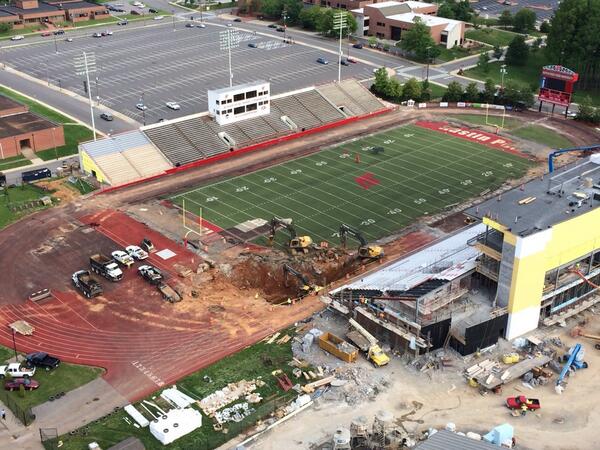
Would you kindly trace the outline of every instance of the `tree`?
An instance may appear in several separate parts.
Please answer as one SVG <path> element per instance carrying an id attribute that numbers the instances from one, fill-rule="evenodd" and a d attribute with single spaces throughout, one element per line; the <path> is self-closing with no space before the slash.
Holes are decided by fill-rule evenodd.
<path id="1" fill-rule="evenodd" d="M 414 78 L 410 78 L 402 87 L 402 100 L 413 100 L 418 101 L 421 97 L 422 93 L 421 88 L 421 84 Z"/>
<path id="2" fill-rule="evenodd" d="M 314 6 L 309 8 L 303 8 L 299 15 L 298 19 L 303 28 L 311 30 L 317 30 L 317 25 L 323 12 L 323 8 L 318 6 Z"/>
<path id="3" fill-rule="evenodd" d="M 485 82 L 483 94 L 482 92 L 482 100 L 487 103 L 493 103 L 496 92 L 496 88 L 495 84 L 492 79 L 487 78 Z"/>
<path id="4" fill-rule="evenodd" d="M 524 33 L 534 29 L 536 20 L 536 14 L 531 9 L 523 8 L 516 13 L 514 17 L 513 22 L 514 31 Z"/>
<path id="5" fill-rule="evenodd" d="M 508 10 L 504 10 L 501 14 L 498 19 L 498 24 L 506 29 L 508 27 L 512 26 L 513 24 L 513 18 L 511 12 Z"/>
<path id="6" fill-rule="evenodd" d="M 546 34 L 549 33 L 550 29 L 550 25 L 548 21 L 543 21 L 540 26 L 539 31 Z"/>
<path id="7" fill-rule="evenodd" d="M 297 24 L 299 21 L 299 16 L 301 12 L 304 8 L 302 2 L 295 0 L 282 0 L 282 11 L 285 10 L 287 18 L 286 20 L 286 24 Z"/>
<path id="8" fill-rule="evenodd" d="M 593 105 L 592 99 L 587 95 L 579 104 L 579 110 L 577 114 L 576 119 L 581 121 L 588 122 L 593 122 L 596 114 L 596 109 Z"/>
<path id="9" fill-rule="evenodd" d="M 377 43 L 378 42 L 376 37 L 374 36 L 370 36 L 368 39 L 368 44 L 370 48 L 376 47 Z"/>
<path id="10" fill-rule="evenodd" d="M 281 16 L 282 8 L 282 4 L 281 0 L 262 0 L 260 9 L 261 13 L 270 18 L 275 18 L 279 19 Z"/>
<path id="11" fill-rule="evenodd" d="M 0 23 L 0 33 L 5 33 L 9 32 L 12 28 L 12 27 L 10 24 L 6 23 Z"/>
<path id="12" fill-rule="evenodd" d="M 504 52 L 504 51 L 500 46 L 496 45 L 493 49 L 493 56 L 495 59 L 499 59 L 503 56 Z"/>
<path id="13" fill-rule="evenodd" d="M 388 98 L 395 101 L 399 101 L 402 95 L 402 86 L 397 78 L 390 78 L 388 86 Z"/>
<path id="14" fill-rule="evenodd" d="M 403 33 L 403 37 L 399 44 L 400 47 L 405 50 L 413 53 L 419 60 L 424 61 L 428 58 L 433 59 L 439 55 L 440 51 L 435 42 L 431 36 L 429 28 L 424 24 L 421 18 L 416 17 L 413 23 L 413 27 L 409 30 Z"/>
<path id="15" fill-rule="evenodd" d="M 518 66 L 522 66 L 526 65 L 529 55 L 529 48 L 526 43 L 524 36 L 516 36 L 509 45 L 507 50 L 505 59 L 508 65 Z"/>
<path id="16" fill-rule="evenodd" d="M 431 98 L 431 90 L 429 81 L 426 79 L 421 82 L 421 96 L 420 101 L 425 102 L 429 101 Z"/>
<path id="17" fill-rule="evenodd" d="M 478 60 L 477 67 L 481 69 L 484 73 L 488 73 L 489 71 L 489 59 L 490 59 L 487 53 L 488 52 L 485 52 L 481 53 Z"/>
<path id="18" fill-rule="evenodd" d="M 463 0 L 458 2 L 456 8 L 454 9 L 455 17 L 458 20 L 469 22 L 472 20 L 472 15 L 473 11 L 468 0 Z"/>
<path id="19" fill-rule="evenodd" d="M 540 49 L 542 42 L 543 44 L 543 40 L 541 37 L 537 37 L 532 44 L 531 49 L 532 52 L 536 52 Z"/>
<path id="20" fill-rule="evenodd" d="M 475 82 L 471 82 L 466 86 L 464 94 L 464 100 L 468 102 L 476 102 L 479 100 L 480 94 L 477 84 Z"/>
<path id="21" fill-rule="evenodd" d="M 371 87 L 372 92 L 382 97 L 387 98 L 389 91 L 390 78 L 385 68 L 381 67 L 375 71 L 375 80 Z"/>
<path id="22" fill-rule="evenodd" d="M 448 84 L 447 89 L 443 97 L 443 101 L 448 102 L 460 102 L 464 93 L 462 86 L 457 81 L 453 81 Z"/>
<path id="23" fill-rule="evenodd" d="M 439 8 L 437 14 L 437 16 L 450 19 L 454 19 L 455 17 L 454 11 L 450 4 L 446 3 L 443 3 Z"/>
<path id="24" fill-rule="evenodd" d="M 335 29 L 334 28 L 334 19 L 340 12 L 346 15 L 346 25 L 342 30 L 342 36 L 346 36 L 351 33 L 355 32 L 357 28 L 357 23 L 355 18 L 350 12 L 343 10 L 336 10 L 327 8 L 321 16 L 317 24 L 317 29 L 323 36 L 335 37 L 339 36 L 340 31 Z"/>

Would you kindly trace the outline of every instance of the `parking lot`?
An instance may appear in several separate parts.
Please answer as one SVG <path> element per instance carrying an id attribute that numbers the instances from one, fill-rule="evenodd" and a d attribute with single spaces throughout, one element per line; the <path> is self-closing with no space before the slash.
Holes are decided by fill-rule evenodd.
<path id="1" fill-rule="evenodd" d="M 535 12 L 539 21 L 548 20 L 552 17 L 554 10 L 558 8 L 559 0 L 546 0 L 542 1 L 536 0 L 518 0 L 520 1 L 510 0 L 515 5 L 507 5 L 497 1 L 498 0 L 480 0 L 476 3 L 472 4 L 473 9 L 479 13 L 481 17 L 485 18 L 486 14 L 490 17 L 498 17 L 505 10 L 509 10 L 513 15 L 520 10 L 524 8 L 528 8 Z"/>
<path id="2" fill-rule="evenodd" d="M 52 38 L 46 42 L 33 45 L 3 48 L 3 60 L 9 66 L 52 84 L 85 96 L 83 76 L 75 74 L 74 59 L 84 51 L 95 53 L 97 71 L 89 76 L 93 99 L 99 98 L 99 102 L 140 122 L 154 123 L 162 118 L 167 119 L 204 111 L 207 107 L 207 89 L 227 86 L 229 74 L 227 52 L 220 49 L 219 34 L 226 28 L 209 23 L 205 28 L 187 28 L 184 21 L 174 21 L 167 17 L 159 24 L 149 21 L 153 26 L 130 28 L 118 26 L 96 29 L 67 42 L 63 39 L 57 40 L 58 54 Z M 263 36 L 239 30 L 239 47 L 232 49 L 233 83 L 237 84 L 266 79 L 272 83 L 272 95 L 308 86 L 332 81 L 338 77 L 335 55 L 298 44 L 285 44 L 282 36 Z M 342 67 L 342 76 L 363 79 L 371 77 L 373 67 L 358 63 Z M 114 35 L 97 38 L 92 37 L 93 32 L 111 30 Z M 177 111 L 170 110 L 164 103 L 177 102 L 182 108 Z M 136 108 L 136 103 L 144 103 L 148 108 L 144 113 Z M 318 57 L 324 57 L 330 62 L 326 65 L 317 63 Z M 248 47 L 251 42 L 257 44 L 257 48 Z"/>

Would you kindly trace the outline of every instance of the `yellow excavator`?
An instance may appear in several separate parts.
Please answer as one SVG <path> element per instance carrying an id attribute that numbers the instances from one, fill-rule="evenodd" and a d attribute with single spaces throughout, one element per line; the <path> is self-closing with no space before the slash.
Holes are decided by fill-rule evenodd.
<path id="1" fill-rule="evenodd" d="M 282 228 L 286 229 L 290 235 L 290 239 L 288 243 L 288 247 L 292 254 L 299 253 L 308 253 L 309 248 L 311 248 L 313 244 L 313 239 L 309 236 L 298 236 L 296 231 L 292 224 L 292 219 L 282 219 L 277 217 L 273 217 L 270 222 L 269 244 L 272 245 L 274 239 L 277 231 Z"/>
<path id="2" fill-rule="evenodd" d="M 297 278 L 299 283 L 299 292 L 298 297 L 302 298 L 311 293 L 316 293 L 320 291 L 322 287 L 314 284 L 310 284 L 310 283 L 307 277 L 287 264 L 283 264 L 284 280 L 284 284 L 286 288 L 289 287 L 289 276 L 291 275 Z"/>
<path id="3" fill-rule="evenodd" d="M 382 247 L 374 245 L 369 245 L 367 241 L 359 231 L 345 224 L 342 224 L 339 229 L 339 235 L 342 247 L 346 248 L 347 235 L 350 235 L 359 241 L 360 245 L 358 249 L 358 254 L 361 259 L 381 259 L 384 255 L 384 251 Z"/>

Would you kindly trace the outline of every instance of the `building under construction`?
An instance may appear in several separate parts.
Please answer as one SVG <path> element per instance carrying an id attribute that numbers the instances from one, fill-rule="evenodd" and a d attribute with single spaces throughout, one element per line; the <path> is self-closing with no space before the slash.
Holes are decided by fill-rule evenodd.
<path id="1" fill-rule="evenodd" d="M 416 253 L 388 265 L 332 292 L 334 304 L 354 317 L 358 322 L 393 348 L 417 354 L 448 345 L 465 355 L 494 344 L 501 337 L 513 339 L 537 328 L 540 324 L 552 325 L 592 305 L 597 301 L 594 294 L 600 281 L 600 155 L 593 155 L 586 159 L 565 167 L 473 207 L 465 212 L 479 223 L 436 242 Z"/>

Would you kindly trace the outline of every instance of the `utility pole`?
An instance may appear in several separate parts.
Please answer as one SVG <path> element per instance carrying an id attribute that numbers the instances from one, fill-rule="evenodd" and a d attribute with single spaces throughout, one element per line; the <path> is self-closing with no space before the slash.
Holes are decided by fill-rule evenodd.
<path id="1" fill-rule="evenodd" d="M 288 40 L 287 39 L 287 28 L 286 21 L 288 17 L 286 8 L 282 12 L 282 17 L 284 24 L 284 41 Z"/>
<path id="2" fill-rule="evenodd" d="M 426 57 L 427 61 L 426 78 L 427 82 L 429 82 L 429 66 L 430 64 L 429 51 L 431 47 L 432 46 L 428 46 L 427 48 L 426 46 Z"/>
<path id="3" fill-rule="evenodd" d="M 173 9 L 171 10 L 172 14 L 172 17 L 173 31 L 177 31 L 175 29 L 175 10 Z"/>
<path id="4" fill-rule="evenodd" d="M 13 346 L 15 358 L 15 362 L 18 362 L 18 358 L 16 346 L 16 341 L 15 332 L 14 328 L 11 327 L 12 333 Z"/>
<path id="5" fill-rule="evenodd" d="M 54 32 L 53 35 L 54 39 L 55 53 L 58 54 L 58 50 L 57 43 L 56 35 Z"/>
<path id="6" fill-rule="evenodd" d="M 339 30 L 339 35 L 338 68 L 338 83 L 341 82 L 341 76 L 342 44 L 342 39 L 343 31 L 347 24 L 347 15 L 345 11 L 341 11 L 336 15 L 334 16 L 333 23 L 333 30 Z"/>
<path id="7" fill-rule="evenodd" d="M 55 138 L 55 129 L 53 126 L 52 131 L 52 136 L 54 149 L 55 155 L 55 159 L 59 160 L 58 159 L 58 156 L 56 143 Z"/>
<path id="8" fill-rule="evenodd" d="M 96 65 L 95 54 L 92 52 L 82 52 L 82 56 L 76 57 L 74 61 L 75 68 L 78 75 L 85 75 L 88 97 L 90 108 L 91 121 L 93 132 L 93 138 L 95 142 L 97 139 L 96 130 L 95 126 L 94 109 L 92 100 L 90 80 L 89 72 L 96 72 Z"/>
<path id="9" fill-rule="evenodd" d="M 502 64 L 500 68 L 501 78 L 501 92 L 503 92 L 504 86 L 504 79 L 506 72 L 507 74 L 506 64 Z"/>
<path id="10" fill-rule="evenodd" d="M 227 50 L 228 54 L 229 72 L 229 86 L 232 87 L 233 83 L 233 78 L 231 56 L 231 49 L 239 47 L 239 35 L 237 31 L 229 28 L 219 33 L 220 39 L 220 50 Z"/>
<path id="11" fill-rule="evenodd" d="M 145 101 L 145 92 L 142 92 L 140 99 L 142 106 L 143 125 L 145 126 L 146 124 L 145 112 L 146 108 Z"/>

